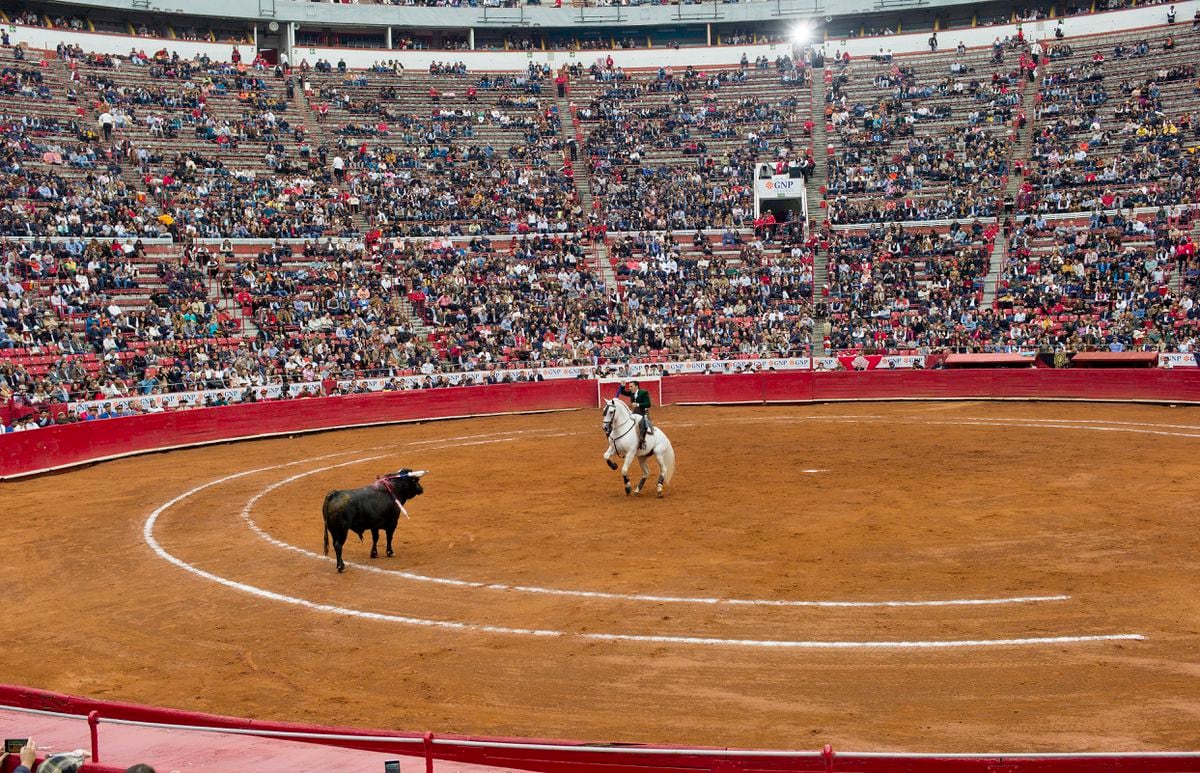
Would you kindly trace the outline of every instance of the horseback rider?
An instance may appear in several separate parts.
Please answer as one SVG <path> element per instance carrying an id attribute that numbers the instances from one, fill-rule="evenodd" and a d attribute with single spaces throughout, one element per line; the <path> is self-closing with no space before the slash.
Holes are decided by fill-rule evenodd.
<path id="1" fill-rule="evenodd" d="M 635 380 L 631 380 L 618 385 L 617 397 L 624 396 L 630 398 L 631 404 L 630 409 L 633 414 L 641 418 L 636 424 L 638 433 L 638 447 L 644 446 L 646 436 L 653 433 L 654 429 L 651 423 L 649 414 L 652 403 L 649 392 L 641 388 L 639 382 Z"/>

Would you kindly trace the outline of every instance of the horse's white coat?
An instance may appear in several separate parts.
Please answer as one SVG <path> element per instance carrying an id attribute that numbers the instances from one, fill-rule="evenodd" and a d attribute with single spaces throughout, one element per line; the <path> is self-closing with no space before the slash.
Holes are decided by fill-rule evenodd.
<path id="1" fill-rule="evenodd" d="M 632 492 L 640 494 L 650 471 L 645 459 L 653 454 L 660 470 L 657 486 L 657 494 L 662 497 L 675 471 L 675 456 L 672 444 L 661 428 L 656 427 L 648 437 L 644 452 L 638 442 L 637 419 L 626 404 L 618 398 L 606 400 L 602 412 L 602 426 L 609 441 L 603 456 L 607 463 L 612 455 L 622 456 L 624 460 L 621 470 L 626 492 L 630 494 L 629 470 L 635 458 L 640 465 L 642 478 Z"/>

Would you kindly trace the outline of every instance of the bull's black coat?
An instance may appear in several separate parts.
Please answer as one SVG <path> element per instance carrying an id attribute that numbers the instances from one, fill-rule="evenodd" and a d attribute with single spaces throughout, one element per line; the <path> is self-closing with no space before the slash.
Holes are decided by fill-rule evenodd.
<path id="1" fill-rule="evenodd" d="M 362 540 L 364 532 L 368 530 L 372 533 L 371 559 L 377 557 L 378 532 L 382 528 L 386 534 L 386 556 L 393 556 L 392 540 L 401 511 L 397 504 L 397 500 L 402 504 L 424 492 L 419 479 L 422 473 L 413 474 L 407 467 L 397 472 L 384 476 L 370 486 L 349 490 L 335 490 L 328 493 L 323 504 L 324 530 L 324 552 L 328 555 L 330 539 L 332 535 L 338 572 L 346 570 L 341 553 L 349 532 L 354 532 Z"/>

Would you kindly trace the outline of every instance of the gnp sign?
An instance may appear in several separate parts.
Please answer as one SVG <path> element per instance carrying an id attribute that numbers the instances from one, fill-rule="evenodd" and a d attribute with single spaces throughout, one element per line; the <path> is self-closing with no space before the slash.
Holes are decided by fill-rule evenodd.
<path id="1" fill-rule="evenodd" d="M 803 198 L 805 185 L 803 178 L 794 178 L 784 175 L 769 176 L 756 179 L 756 193 L 760 198 L 781 199 Z"/>

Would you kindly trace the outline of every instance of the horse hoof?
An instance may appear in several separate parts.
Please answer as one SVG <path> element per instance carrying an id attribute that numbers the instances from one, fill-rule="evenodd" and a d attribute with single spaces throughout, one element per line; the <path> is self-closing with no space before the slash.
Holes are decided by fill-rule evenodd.
<path id="1" fill-rule="evenodd" d="M 661 498 L 665 498 L 665 493 L 664 491 L 660 489 L 657 493 L 657 497 L 661 499 Z"/>
<path id="2" fill-rule="evenodd" d="M 625 492 L 628 497 L 631 493 L 631 488 L 627 486 L 626 488 L 625 486 Z"/>
<path id="3" fill-rule="evenodd" d="M 376 559 L 378 557 L 378 553 L 374 551 L 372 551 L 370 555 L 371 560 L 372 559 Z"/>
<path id="4" fill-rule="evenodd" d="M 616 464 L 610 460 L 606 460 L 606 463 L 611 470 L 615 470 L 618 469 L 618 465 Z"/>
<path id="5" fill-rule="evenodd" d="M 394 557 L 394 553 L 392 550 L 388 550 L 386 554 L 387 557 Z"/>

